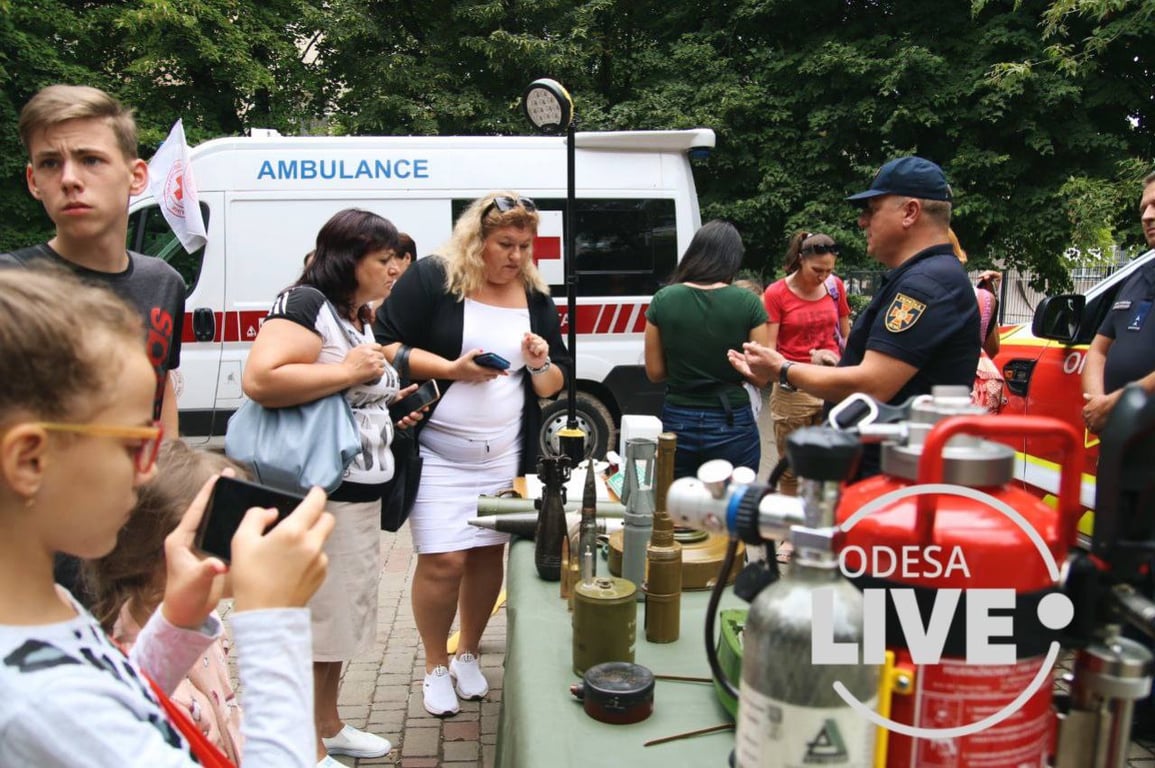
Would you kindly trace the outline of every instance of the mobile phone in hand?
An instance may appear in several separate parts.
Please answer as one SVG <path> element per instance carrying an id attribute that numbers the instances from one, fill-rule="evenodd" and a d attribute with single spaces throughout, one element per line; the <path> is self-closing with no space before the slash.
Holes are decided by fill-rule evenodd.
<path id="1" fill-rule="evenodd" d="M 401 399 L 388 405 L 391 420 L 395 422 L 422 408 L 435 402 L 441 397 L 436 380 L 431 379 L 423 384 L 415 391 Z"/>
<path id="2" fill-rule="evenodd" d="M 472 359 L 477 365 L 501 371 L 507 370 L 510 366 L 510 362 L 503 357 L 495 353 L 489 352 L 483 352 Z"/>
<path id="3" fill-rule="evenodd" d="M 225 475 L 216 480 L 210 500 L 199 525 L 195 540 L 196 549 L 217 557 L 227 563 L 231 562 L 231 541 L 247 511 L 252 507 L 275 508 L 279 513 L 271 529 L 296 509 L 305 497 Z"/>

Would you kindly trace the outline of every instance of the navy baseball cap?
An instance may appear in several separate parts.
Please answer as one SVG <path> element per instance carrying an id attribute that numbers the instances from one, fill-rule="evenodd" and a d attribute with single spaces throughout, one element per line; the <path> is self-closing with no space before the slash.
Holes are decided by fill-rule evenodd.
<path id="1" fill-rule="evenodd" d="M 892 160 L 883 165 L 874 177 L 868 190 L 845 198 L 849 201 L 857 202 L 884 195 L 898 195 L 929 200 L 952 201 L 952 191 L 941 168 L 935 163 L 917 156 L 907 156 Z"/>

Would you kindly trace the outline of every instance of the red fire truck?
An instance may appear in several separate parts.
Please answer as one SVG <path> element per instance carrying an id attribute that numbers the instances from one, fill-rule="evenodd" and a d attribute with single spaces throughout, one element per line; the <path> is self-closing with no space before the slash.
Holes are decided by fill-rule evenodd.
<path id="1" fill-rule="evenodd" d="M 1155 258 L 1155 249 L 1143 254 L 1109 276 L 1080 296 L 1074 295 L 1050 297 L 1040 304 L 1031 325 L 1015 325 L 1002 330 L 1000 351 L 994 360 L 1006 378 L 1006 402 L 1001 413 L 1053 416 L 1071 424 L 1084 436 L 1085 453 L 1080 500 L 1088 510 L 1094 506 L 1099 439 L 1085 430 L 1082 419 L 1083 393 L 1081 378 L 1089 345 L 1112 304 L 1119 289 L 1134 272 Z M 1059 487 L 1059 445 L 1045 437 L 1025 436 L 1013 442 L 1016 452 L 1015 476 L 1029 488 L 1052 500 Z M 1089 533 L 1090 517 L 1085 515 L 1080 525 L 1081 533 Z"/>

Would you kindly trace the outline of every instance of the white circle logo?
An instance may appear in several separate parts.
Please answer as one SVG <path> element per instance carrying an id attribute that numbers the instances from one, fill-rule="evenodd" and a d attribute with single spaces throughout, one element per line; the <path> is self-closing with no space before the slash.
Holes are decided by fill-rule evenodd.
<path id="1" fill-rule="evenodd" d="M 1060 643 L 1052 640 L 1042 666 L 1030 683 L 1014 700 L 992 715 L 970 724 L 948 728 L 923 728 L 896 722 L 879 714 L 859 700 L 838 680 L 833 683 L 834 690 L 846 704 L 875 725 L 910 737 L 932 739 L 956 738 L 975 734 L 1001 723 L 1020 709 L 1042 686 L 1048 682 L 1060 651 Z M 896 490 L 883 495 L 864 505 L 840 525 L 840 531 L 848 532 L 865 517 L 889 504 L 903 499 L 925 495 L 949 495 L 967 498 L 985 505 L 1001 513 L 1014 523 L 1033 543 L 1045 565 L 1051 578 L 1057 583 L 1060 576 L 1060 569 L 1042 537 L 1019 512 L 1005 502 L 980 490 L 948 484 L 920 484 Z M 1040 623 L 1053 631 L 1067 626 L 1073 617 L 1074 609 L 1069 597 L 1060 593 L 1051 593 L 1042 599 L 1036 609 Z"/>

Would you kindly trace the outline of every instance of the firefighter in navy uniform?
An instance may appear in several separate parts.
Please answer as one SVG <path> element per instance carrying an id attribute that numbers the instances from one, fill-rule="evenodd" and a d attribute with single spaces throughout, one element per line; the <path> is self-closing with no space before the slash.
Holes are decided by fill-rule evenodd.
<path id="1" fill-rule="evenodd" d="M 974 382 L 980 347 L 980 318 L 974 290 L 949 241 L 952 191 L 940 166 L 922 158 L 909 156 L 887 162 L 877 173 L 868 190 L 847 198 L 861 208 L 857 223 L 867 237 L 867 252 L 889 269 L 873 299 L 854 324 L 844 353 L 837 368 L 789 362 L 772 349 L 753 343 L 745 343 L 743 352 L 730 351 L 731 364 L 763 387 L 771 381 L 808 392 L 833 404 L 856 392 L 896 406 L 917 394 L 928 394 L 936 385 L 961 385 L 970 388 Z M 879 472 L 877 446 L 866 447 L 859 476 L 868 476 Z"/>
<path id="2" fill-rule="evenodd" d="M 1082 379 L 1085 401 L 1083 418 L 1088 430 L 1096 434 L 1102 429 L 1125 385 L 1133 381 L 1139 383 L 1149 395 L 1155 393 L 1155 321 L 1150 320 L 1155 294 L 1155 262 L 1148 264 L 1131 276 L 1120 289 L 1110 310 L 1088 349 Z M 1141 221 L 1148 247 L 1155 248 L 1155 172 L 1145 177 L 1140 206 Z"/>

